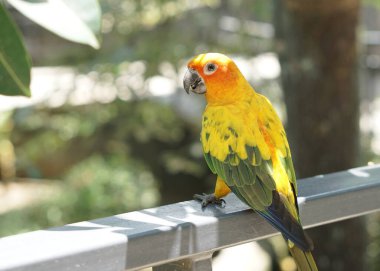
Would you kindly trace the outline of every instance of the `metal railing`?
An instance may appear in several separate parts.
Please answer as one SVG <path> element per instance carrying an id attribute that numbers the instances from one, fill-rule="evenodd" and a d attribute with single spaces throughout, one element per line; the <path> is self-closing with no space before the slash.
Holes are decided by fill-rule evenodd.
<path id="1" fill-rule="evenodd" d="M 0 239 L 0 270 L 58 270 L 136 270 L 153 266 L 153 270 L 211 270 L 211 261 L 212 253 L 223 248 L 268 237 L 279 233 L 266 222 L 238 200 L 234 195 L 228 195 L 225 208 L 211 206 L 202 212 L 199 202 L 190 201 L 117 215 L 110 217 L 7 237 Z M 380 210 L 380 165 L 352 169 L 342 172 L 298 180 L 301 219 L 306 227 L 312 227 L 370 213 Z"/>

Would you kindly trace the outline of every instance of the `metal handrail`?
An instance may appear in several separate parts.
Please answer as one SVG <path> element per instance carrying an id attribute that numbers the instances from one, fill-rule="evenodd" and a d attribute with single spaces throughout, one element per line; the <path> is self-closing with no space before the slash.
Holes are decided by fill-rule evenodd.
<path id="1" fill-rule="evenodd" d="M 0 270 L 56 270 L 138 270 L 145 267 L 155 266 L 154 270 L 211 270 L 211 259 L 212 253 L 223 248 L 269 237 L 279 233 L 242 203 L 233 194 L 226 197 L 227 205 L 223 208 L 211 206 L 203 211 L 197 202 L 189 201 L 117 215 L 110 217 L 67 225 L 60 227 L 0 238 Z M 298 180 L 300 213 L 303 224 L 306 228 L 312 227 L 366 214 L 380 210 L 380 165 L 350 169 L 346 171 Z M 170 262 L 180 261 L 172 269 Z"/>

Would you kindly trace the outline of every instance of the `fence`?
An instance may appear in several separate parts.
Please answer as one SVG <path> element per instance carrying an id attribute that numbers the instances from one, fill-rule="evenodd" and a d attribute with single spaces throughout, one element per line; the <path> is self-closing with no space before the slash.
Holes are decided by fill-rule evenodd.
<path id="1" fill-rule="evenodd" d="M 269 237 L 278 233 L 266 222 L 238 200 L 233 194 L 226 198 L 226 208 L 211 206 L 202 211 L 198 202 L 189 201 L 117 215 L 110 217 L 7 237 L 0 239 L 0 270 L 37 270 L 41 271 L 96 270 L 137 270 L 147 267 L 154 266 L 153 270 L 211 270 L 211 257 L 214 252 L 223 248 Z M 306 228 L 362 215 L 380 210 L 380 165 L 351 169 L 346 171 L 298 180 L 301 219 Z"/>

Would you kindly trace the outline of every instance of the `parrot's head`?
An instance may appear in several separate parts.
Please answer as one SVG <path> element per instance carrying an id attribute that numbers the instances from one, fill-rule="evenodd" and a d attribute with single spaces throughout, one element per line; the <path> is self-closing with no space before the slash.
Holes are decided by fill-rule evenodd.
<path id="1" fill-rule="evenodd" d="M 233 102 L 237 100 L 243 95 L 247 85 L 249 85 L 234 62 L 228 57 L 222 54 L 216 53 L 208 53 L 206 54 L 200 54 L 189 61 L 187 66 L 188 70 L 185 75 L 183 81 L 184 88 L 189 95 L 190 91 L 199 94 L 205 94 L 207 101 L 213 103 L 221 103 L 223 104 Z"/>

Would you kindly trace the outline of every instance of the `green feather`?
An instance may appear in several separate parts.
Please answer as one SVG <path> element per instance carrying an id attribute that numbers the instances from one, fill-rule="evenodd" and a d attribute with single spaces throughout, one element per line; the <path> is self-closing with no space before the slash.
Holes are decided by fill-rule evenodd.
<path id="1" fill-rule="evenodd" d="M 260 152 L 257 146 L 250 146 L 246 145 L 245 147 L 247 154 L 247 158 L 251 165 L 260 165 L 262 161 L 261 153 Z"/>
<path id="2" fill-rule="evenodd" d="M 234 182 L 234 183 L 236 186 L 240 186 L 244 185 L 244 183 L 241 177 L 240 176 L 238 169 L 238 167 L 236 166 L 232 166 L 230 167 L 232 174 L 232 178 Z"/>
<path id="3" fill-rule="evenodd" d="M 255 161 L 255 156 L 254 147 L 246 145 L 245 146 L 245 147 L 247 155 L 247 159 L 251 165 L 253 165 L 253 161 Z"/>
<path id="4" fill-rule="evenodd" d="M 256 167 L 251 164 L 247 158 L 246 160 L 242 160 L 242 161 L 249 170 L 251 175 L 254 177 L 256 176 Z"/>
<path id="5" fill-rule="evenodd" d="M 235 152 L 230 147 L 230 151 L 225 161 L 221 161 L 214 157 L 209 153 L 205 153 L 205 159 L 211 170 L 224 180 L 229 187 L 248 205 L 257 210 L 263 210 L 272 203 L 272 191 L 276 189 L 276 184 L 272 177 L 273 167 L 271 160 L 263 160 L 258 148 L 246 146 L 248 158 L 242 161 Z M 284 160 L 285 164 L 288 161 Z"/>
<path id="6" fill-rule="evenodd" d="M 292 160 L 290 156 L 287 156 L 285 159 L 286 164 L 286 168 L 285 166 L 288 175 L 292 183 L 295 183 L 296 178 L 295 175 L 293 164 Z"/>
<path id="7" fill-rule="evenodd" d="M 232 189 L 235 194 L 239 194 L 241 196 L 238 198 L 242 197 L 244 202 L 255 210 L 259 210 L 261 211 L 263 210 L 271 204 L 272 200 L 271 195 L 271 191 L 265 188 L 261 185 L 259 180 L 257 180 L 254 184 L 241 186 L 238 187 L 236 186 Z"/>
<path id="8" fill-rule="evenodd" d="M 232 176 L 231 166 L 229 164 L 225 163 L 223 163 L 223 170 L 225 174 L 225 178 L 224 180 L 226 181 L 227 185 L 232 186 L 234 183 Z"/>
<path id="9" fill-rule="evenodd" d="M 285 158 L 281 157 L 279 157 L 281 163 L 284 168 L 287 168 L 287 166 Z"/>
<path id="10" fill-rule="evenodd" d="M 273 174 L 273 165 L 271 160 L 263 160 L 263 166 L 266 172 L 271 175 Z"/>
<path id="11" fill-rule="evenodd" d="M 207 164 L 211 171 L 215 174 L 216 174 L 216 171 L 213 165 L 213 163 L 211 159 L 212 159 L 210 153 L 204 153 L 204 156 Z"/>
<path id="12" fill-rule="evenodd" d="M 253 187 L 254 186 L 246 186 L 243 191 L 246 196 L 248 203 L 249 206 L 255 210 L 264 210 L 266 206 L 263 203 L 263 202 Z"/>
<path id="13" fill-rule="evenodd" d="M 274 180 L 268 171 L 266 171 L 266 167 L 260 166 L 261 167 L 257 167 L 256 170 L 257 175 L 263 183 L 268 189 L 275 190 L 276 188 L 276 184 Z"/>
<path id="14" fill-rule="evenodd" d="M 287 150 L 287 156 L 283 158 L 281 157 L 280 156 L 280 160 L 284 169 L 285 167 L 286 173 L 290 181 L 293 185 L 295 187 L 295 191 L 297 194 L 296 179 L 293 164 L 290 154 L 289 150 Z"/>
<path id="15" fill-rule="evenodd" d="M 221 166 L 221 162 L 216 158 L 212 156 L 210 156 L 211 158 L 212 163 L 216 171 L 216 172 L 218 175 L 222 175 L 222 173 L 223 170 Z M 222 176 L 220 177 L 224 178 Z"/>
<path id="16" fill-rule="evenodd" d="M 245 162 L 241 161 L 238 166 L 239 175 L 240 175 L 243 180 L 244 184 L 251 184 L 255 182 L 255 175 L 254 175 L 249 167 L 248 168 Z"/>
<path id="17" fill-rule="evenodd" d="M 257 147 L 253 147 L 255 155 L 255 160 L 253 162 L 254 165 L 260 165 L 262 161 L 261 153 L 260 152 L 258 148 Z"/>
<path id="18" fill-rule="evenodd" d="M 261 182 L 259 178 L 257 178 L 257 181 L 251 187 L 253 192 L 254 192 L 265 207 L 269 206 L 272 202 L 272 189 L 270 189 L 264 185 L 262 181 Z"/>
<path id="19" fill-rule="evenodd" d="M 228 155 L 228 159 L 229 163 L 233 166 L 237 166 L 238 165 L 240 160 L 239 161 L 239 157 L 236 154 L 232 153 Z"/>

